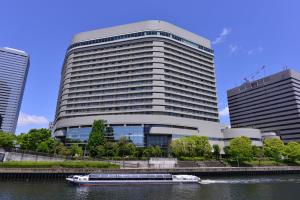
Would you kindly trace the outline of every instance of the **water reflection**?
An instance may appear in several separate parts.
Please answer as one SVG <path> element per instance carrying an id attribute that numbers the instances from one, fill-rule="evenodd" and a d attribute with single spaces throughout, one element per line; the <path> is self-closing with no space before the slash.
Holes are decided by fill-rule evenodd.
<path id="1" fill-rule="evenodd" d="M 299 186 L 300 186 L 300 175 L 290 175 L 288 176 L 249 177 L 223 178 L 216 178 L 204 179 L 202 184 L 190 184 L 168 185 L 133 185 L 111 186 L 79 187 L 69 185 L 63 182 L 0 182 L 0 199 L 3 200 L 74 200 L 91 200 L 95 199 L 124 200 L 122 199 L 138 200 L 142 199 L 149 200 L 157 200 L 164 199 L 181 200 L 185 199 L 194 200 L 198 199 L 221 200 L 237 200 L 241 199 L 252 200 L 283 200 L 296 199 L 300 194 Z"/>

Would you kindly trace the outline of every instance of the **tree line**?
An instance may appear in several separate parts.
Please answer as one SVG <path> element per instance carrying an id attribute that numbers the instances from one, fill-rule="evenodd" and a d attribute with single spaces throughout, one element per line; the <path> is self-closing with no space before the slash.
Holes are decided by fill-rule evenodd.
<path id="1" fill-rule="evenodd" d="M 229 145 L 224 148 L 224 153 L 221 157 L 221 148 L 217 145 L 210 145 L 208 137 L 200 136 L 192 136 L 179 138 L 171 141 L 169 149 L 163 150 L 158 146 L 153 146 L 144 148 L 135 146 L 131 140 L 125 137 L 121 137 L 118 141 L 113 141 L 107 138 L 106 134 L 112 131 L 100 120 L 96 120 L 93 124 L 86 147 L 90 157 L 95 158 L 130 157 L 129 158 L 143 157 L 147 158 L 152 157 L 157 157 L 172 156 L 184 160 L 192 160 L 219 159 L 224 158 L 230 162 L 239 164 L 247 161 L 256 160 L 272 160 L 276 162 L 284 161 L 294 163 L 300 161 L 300 144 L 296 142 L 290 142 L 285 144 L 279 139 L 265 139 L 262 147 L 252 146 L 250 138 L 244 136 L 235 138 L 229 141 Z M 51 131 L 47 129 L 32 129 L 27 133 L 21 134 L 17 136 L 0 131 L 0 147 L 9 148 L 13 148 L 17 146 L 22 150 L 46 153 L 50 154 L 66 156 L 79 157 L 83 156 L 84 152 L 83 147 L 77 144 L 73 144 L 67 147 L 61 142 L 51 137 Z"/>
<path id="2" fill-rule="evenodd" d="M 21 150 L 28 151 L 44 153 L 59 155 L 64 156 L 79 156 L 83 154 L 83 152 L 81 148 L 74 144 L 69 147 L 66 147 L 62 142 L 58 141 L 51 137 L 51 132 L 49 129 L 45 129 L 41 128 L 43 129 L 31 129 L 28 133 L 24 133 L 17 136 L 13 134 L 7 133 L 0 131 L 0 147 L 5 148 L 12 148 L 19 147 Z"/>
<path id="3" fill-rule="evenodd" d="M 280 162 L 297 163 L 297 161 L 300 161 L 300 144 L 296 142 L 291 141 L 286 144 L 283 143 L 283 141 L 277 138 L 270 138 L 263 141 L 263 147 L 253 146 L 252 147 L 250 138 L 242 136 L 243 137 L 238 137 L 231 140 L 229 146 L 225 147 L 224 150 L 225 154 L 229 160 L 238 164 L 242 163 L 246 161 L 257 160 L 271 160 L 276 162 Z"/>

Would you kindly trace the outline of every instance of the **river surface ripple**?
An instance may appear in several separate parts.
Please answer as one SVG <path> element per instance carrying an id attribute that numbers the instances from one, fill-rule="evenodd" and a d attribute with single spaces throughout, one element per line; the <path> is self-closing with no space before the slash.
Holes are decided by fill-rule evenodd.
<path id="1" fill-rule="evenodd" d="M 241 200 L 290 200 L 300 199 L 300 175 L 282 175 L 278 176 L 227 177 L 203 178 L 202 183 L 198 184 L 161 185 L 133 185 L 111 186 L 104 186 L 82 187 L 71 186 L 62 181 L 34 181 L 30 182 L 14 181 L 0 181 L 0 200 L 89 200 L 98 199 L 121 200 L 125 199 L 136 200 L 162 200 L 166 199 L 171 200 L 181 200 L 185 199 L 192 200 Z"/>

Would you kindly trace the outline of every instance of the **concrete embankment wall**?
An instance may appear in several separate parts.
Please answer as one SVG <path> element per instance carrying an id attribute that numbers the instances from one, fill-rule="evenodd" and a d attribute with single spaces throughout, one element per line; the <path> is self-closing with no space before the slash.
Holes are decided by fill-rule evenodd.
<path id="1" fill-rule="evenodd" d="M 77 169 L 53 168 L 36 169 L 34 168 L 0 168 L 0 180 L 43 180 L 58 179 L 62 180 L 68 176 L 77 174 L 80 175 L 92 173 L 160 173 L 183 174 L 188 174 L 195 175 L 200 177 L 215 176 L 221 176 L 244 175 L 250 176 L 259 175 L 266 175 L 289 174 L 300 174 L 300 167 L 284 166 L 282 167 L 239 167 L 241 168 L 233 167 L 214 167 L 206 168 L 208 167 L 188 168 L 181 168 L 159 169 L 140 168 L 124 169 L 101 169 L 81 168 Z"/>
<path id="2" fill-rule="evenodd" d="M 10 161 L 64 161 L 65 159 L 57 157 L 52 157 L 40 155 L 36 155 L 23 153 L 15 152 L 5 152 L 5 151 L 0 149 L 1 158 L 3 159 L 3 162 Z"/>

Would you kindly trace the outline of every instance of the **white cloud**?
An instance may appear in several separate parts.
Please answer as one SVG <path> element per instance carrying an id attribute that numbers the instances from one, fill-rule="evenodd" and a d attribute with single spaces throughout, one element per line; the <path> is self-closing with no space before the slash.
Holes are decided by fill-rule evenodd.
<path id="1" fill-rule="evenodd" d="M 231 29 L 227 28 L 223 28 L 222 33 L 221 31 L 220 35 L 211 43 L 214 44 L 222 43 L 231 32 Z"/>
<path id="2" fill-rule="evenodd" d="M 264 47 L 260 46 L 250 49 L 243 48 L 242 46 L 234 45 L 230 44 L 232 45 L 229 45 L 229 54 L 235 54 L 233 55 L 241 54 L 250 56 L 255 55 L 256 55 L 263 52 L 263 48 Z"/>
<path id="3" fill-rule="evenodd" d="M 248 50 L 247 54 L 250 55 L 252 55 L 254 53 L 254 49 L 249 49 L 251 50 Z"/>
<path id="4" fill-rule="evenodd" d="M 20 113 L 18 120 L 18 126 L 36 125 L 47 125 L 49 124 L 49 120 L 45 117 L 43 116 L 31 115 L 21 112 Z"/>
<path id="5" fill-rule="evenodd" d="M 251 49 L 247 51 L 247 55 L 251 56 L 252 55 L 261 53 L 263 51 L 263 47 L 262 46 L 258 46 L 258 47 Z"/>
<path id="6" fill-rule="evenodd" d="M 220 112 L 219 110 L 219 115 L 223 117 L 225 117 L 229 116 L 229 109 L 227 105 L 225 108 L 223 108 Z"/>
<path id="7" fill-rule="evenodd" d="M 240 48 L 236 45 L 229 45 L 230 54 L 234 54 L 238 52 Z"/>

